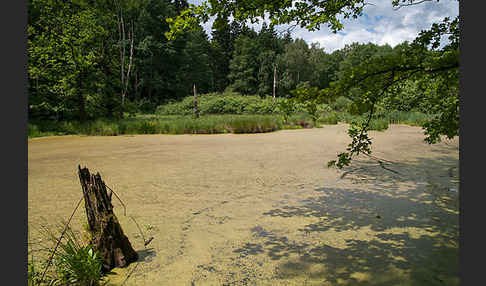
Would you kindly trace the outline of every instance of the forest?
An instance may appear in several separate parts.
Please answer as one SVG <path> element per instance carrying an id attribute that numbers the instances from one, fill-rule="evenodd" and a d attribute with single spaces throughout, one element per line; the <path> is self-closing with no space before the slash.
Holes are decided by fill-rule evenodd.
<path id="1" fill-rule="evenodd" d="M 459 32 L 459 20 L 446 18 L 423 32 L 412 42 L 404 42 L 394 47 L 369 43 L 353 43 L 330 53 L 318 44 L 291 37 L 291 29 L 277 30 L 274 25 L 295 21 L 311 31 L 319 24 L 327 23 L 334 31 L 343 28 L 330 18 L 314 18 L 312 10 L 298 9 L 287 15 L 274 17 L 269 25 L 264 22 L 258 31 L 247 23 L 263 12 L 248 6 L 246 14 L 236 13 L 238 7 L 216 5 L 212 8 L 190 4 L 186 1 L 148 0 L 115 1 L 99 0 L 75 0 L 67 1 L 33 0 L 28 2 L 28 95 L 29 136 L 33 136 L 39 131 L 59 130 L 65 133 L 79 133 L 80 128 L 71 126 L 102 120 L 113 122 L 138 114 L 153 114 L 164 109 L 166 114 L 187 114 L 191 106 L 181 113 L 170 108 L 182 104 L 184 97 L 189 106 L 193 93 L 219 95 L 222 103 L 211 109 L 213 114 L 234 113 L 235 105 L 247 105 L 249 97 L 260 97 L 263 108 L 248 108 L 246 114 L 282 113 L 285 120 L 299 103 L 314 122 L 328 111 L 341 111 L 364 118 L 349 135 L 357 140 L 351 147 L 367 148 L 366 132 L 373 120 L 391 112 L 419 112 L 428 119 L 417 125 L 424 127 L 428 142 L 432 143 L 440 141 L 440 136 L 447 135 L 450 139 L 459 133 L 459 82 L 458 78 Z M 357 1 L 327 15 L 360 15 L 363 1 Z M 202 24 L 210 16 L 215 16 L 210 35 L 206 34 Z M 417 4 L 412 1 L 393 1 L 395 6 Z M 265 11 L 280 11 L 286 7 L 268 6 Z M 341 113 L 328 115 L 352 123 Z M 265 97 L 274 97 L 273 104 L 266 105 Z M 348 155 L 339 157 L 344 164 Z M 73 128 L 61 128 L 67 124 Z"/>

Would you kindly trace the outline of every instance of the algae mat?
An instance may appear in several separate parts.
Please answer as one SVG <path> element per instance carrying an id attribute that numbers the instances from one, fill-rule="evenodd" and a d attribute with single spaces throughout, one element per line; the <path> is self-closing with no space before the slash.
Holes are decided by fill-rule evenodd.
<path id="1" fill-rule="evenodd" d="M 264 134 L 238 135 L 148 135 L 105 137 L 71 136 L 38 138 L 28 141 L 28 217 L 30 240 L 36 240 L 35 229 L 43 220 L 53 224 L 68 218 L 82 194 L 76 171 L 78 164 L 100 174 L 108 186 L 115 190 L 126 206 L 126 215 L 122 205 L 114 199 L 115 211 L 125 232 L 140 255 L 139 261 L 124 269 L 117 269 L 107 277 L 110 285 L 226 285 L 459 285 L 458 242 L 458 169 L 459 165 L 458 138 L 431 146 L 425 143 L 422 128 L 394 124 L 384 132 L 372 132 L 374 156 L 385 159 L 381 165 L 369 157 L 358 158 L 354 165 L 343 170 L 329 169 L 326 164 L 349 144 L 347 125 L 339 124 L 314 129 L 286 130 Z M 80 209 L 72 221 L 73 226 L 83 226 L 85 211 Z M 155 237 L 148 246 L 144 248 L 143 237 Z"/>

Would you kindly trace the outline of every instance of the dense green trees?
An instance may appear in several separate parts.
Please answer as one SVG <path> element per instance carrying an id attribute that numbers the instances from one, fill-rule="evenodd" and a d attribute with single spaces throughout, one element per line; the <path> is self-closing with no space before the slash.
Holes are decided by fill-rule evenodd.
<path id="1" fill-rule="evenodd" d="M 170 41 L 163 34 L 169 30 L 169 25 L 164 19 L 175 15 L 188 5 L 185 1 L 134 0 L 130 1 L 84 0 L 55 1 L 50 0 L 31 0 L 29 4 L 28 41 L 29 71 L 29 115 L 31 119 L 71 120 L 76 119 L 82 121 L 99 117 L 119 117 L 136 102 L 147 111 L 153 111 L 157 105 L 168 100 L 182 98 L 192 91 L 192 87 L 194 83 L 202 93 L 212 91 L 211 47 L 207 36 L 201 27 L 183 35 L 177 39 Z"/>
<path id="2" fill-rule="evenodd" d="M 242 33 L 242 24 L 235 21 L 230 22 L 227 16 L 223 15 L 218 15 L 212 26 L 211 52 L 211 63 L 213 75 L 213 91 L 223 92 L 229 84 L 229 80 L 228 78 L 230 61 L 233 57 L 235 39 Z"/>
<path id="3" fill-rule="evenodd" d="M 61 2 L 50 0 L 31 0 L 29 4 L 29 115 L 31 119 L 68 120 L 84 120 L 102 117 L 121 117 L 124 112 L 136 109 L 150 113 L 159 105 L 171 100 L 178 100 L 191 93 L 194 83 L 199 93 L 220 92 L 228 88 L 246 94 L 265 96 L 272 95 L 275 75 L 275 89 L 277 97 L 288 97 L 298 84 L 306 82 L 320 89 L 329 87 L 330 82 L 338 78 L 339 66 L 343 58 L 339 53 L 328 54 L 316 44 L 310 46 L 302 39 L 291 40 L 290 34 L 277 34 L 275 28 L 264 23 L 258 32 L 241 22 L 229 20 L 229 16 L 221 14 L 215 19 L 210 40 L 199 24 L 170 41 L 164 36 L 170 25 L 165 19 L 175 16 L 189 6 L 186 1 L 150 0 L 116 1 L 98 0 L 73 0 Z"/>
<path id="4" fill-rule="evenodd" d="M 77 118 L 84 120 L 93 113 L 97 112 L 96 108 L 102 108 L 110 106 L 102 103 L 106 101 L 105 91 L 110 88 L 106 84 L 110 75 L 105 69 L 105 64 L 112 61 L 112 49 L 108 41 L 109 29 L 103 22 L 102 12 L 82 1 L 71 2 L 40 0 L 33 0 L 29 6 L 30 10 L 28 31 L 29 57 L 29 111 L 31 115 L 42 117 L 52 116 L 58 119 L 65 118 Z"/>
<path id="5" fill-rule="evenodd" d="M 310 102 L 331 102 L 339 97 L 342 102 L 346 97 L 353 102 L 347 108 L 350 112 L 367 116 L 367 120 L 354 124 L 350 130 L 354 142 L 332 163 L 341 167 L 348 164 L 353 156 L 362 152 L 371 152 L 367 131 L 370 120 L 385 109 L 426 111 L 437 116 L 424 126 L 427 141 L 431 143 L 439 141 L 442 135 L 452 137 L 458 134 L 459 110 L 458 74 L 459 60 L 459 18 L 444 20 L 421 32 L 414 41 L 403 43 L 394 47 L 354 43 L 332 53 L 326 53 L 323 47 L 276 33 L 274 24 L 295 23 L 312 31 L 327 24 L 334 32 L 342 28 L 341 19 L 360 16 L 366 3 L 362 0 L 300 1 L 293 5 L 291 1 L 237 1 L 211 0 L 200 5 L 189 5 L 186 1 L 152 0 L 111 1 L 105 0 L 30 0 L 28 24 L 29 86 L 29 115 L 30 119 L 71 120 L 84 120 L 102 117 L 121 117 L 124 111 L 136 108 L 147 112 L 154 111 L 157 105 L 189 95 L 195 83 L 199 93 L 220 92 L 228 88 L 243 94 L 265 96 L 272 95 L 275 87 L 276 96 L 305 98 Z M 270 26 L 264 23 L 258 32 L 244 24 L 266 15 L 270 22 Z M 210 40 L 200 24 L 215 15 Z M 391 0 L 395 7 L 418 4 L 424 1 L 408 0 Z M 439 45 L 447 37 L 446 44 Z"/>

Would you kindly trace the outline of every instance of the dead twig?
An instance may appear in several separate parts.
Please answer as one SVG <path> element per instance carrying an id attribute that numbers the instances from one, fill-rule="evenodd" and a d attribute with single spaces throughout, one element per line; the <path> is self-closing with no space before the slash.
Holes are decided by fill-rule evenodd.
<path id="1" fill-rule="evenodd" d="M 144 247 L 148 245 L 153 239 L 153 237 L 152 237 L 147 240 L 145 238 L 141 229 L 136 221 L 133 216 L 129 216 L 135 223 L 141 235 L 144 242 Z M 125 205 L 120 198 L 116 193 L 115 191 L 105 184 L 106 187 L 115 195 L 122 205 L 124 209 L 124 216 L 126 216 L 126 209 Z"/>
<path id="2" fill-rule="evenodd" d="M 139 226 L 139 225 L 133 217 L 134 216 L 129 216 L 134 222 L 136 225 L 139 231 L 142 236 L 143 242 L 144 240 L 144 245 L 146 245 L 146 241 L 142 231 L 140 227 Z"/>

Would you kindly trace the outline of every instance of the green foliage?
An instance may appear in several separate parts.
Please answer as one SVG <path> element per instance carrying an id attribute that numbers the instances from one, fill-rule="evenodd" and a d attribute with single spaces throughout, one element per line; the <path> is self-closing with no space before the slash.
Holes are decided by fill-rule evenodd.
<path id="1" fill-rule="evenodd" d="M 70 126 L 71 129 L 70 134 L 75 134 L 97 136 L 113 136 L 127 134 L 217 134 L 233 132 L 234 133 L 253 133 L 268 132 L 282 129 L 283 127 L 280 117 L 277 115 L 238 115 L 228 114 L 226 115 L 204 115 L 196 119 L 189 115 L 183 116 L 177 115 L 166 116 L 140 117 L 117 120 L 100 119 L 93 121 L 81 123 L 77 122 L 63 122 L 59 123 L 45 122 L 37 122 L 36 128 L 30 127 L 30 130 L 36 130 L 37 133 L 29 133 L 29 137 L 35 137 L 53 135 L 66 134 L 66 126 Z M 41 132 L 37 127 L 42 126 Z"/>
<path id="2" fill-rule="evenodd" d="M 310 116 L 315 124 L 320 116 L 318 106 L 327 100 L 327 94 L 325 90 L 319 90 L 318 88 L 310 86 L 306 81 L 305 83 L 299 84 L 297 88 L 291 91 L 291 94 L 295 101 L 302 104 L 307 112 Z"/>
<path id="3" fill-rule="evenodd" d="M 235 42 L 235 48 L 233 58 L 230 62 L 230 74 L 227 76 L 231 83 L 231 87 L 236 91 L 245 95 L 252 94 L 257 94 L 258 88 L 258 72 L 257 68 L 259 65 L 259 61 L 258 57 L 260 52 L 260 48 L 256 39 L 250 37 L 245 35 L 240 35 Z"/>
<path id="4" fill-rule="evenodd" d="M 169 16 L 175 16 L 177 12 L 185 7 L 184 3 L 152 0 L 117 1 L 111 2 L 101 1 L 71 0 L 65 1 L 35 0 L 29 3 L 28 43 L 29 49 L 29 118 L 35 120 L 90 120 L 100 118 L 120 118 L 125 111 L 129 116 L 137 112 L 154 112 L 155 106 L 170 99 L 180 99 L 191 91 L 194 83 L 200 93 L 211 92 L 213 77 L 210 60 L 210 43 L 201 25 L 170 43 L 164 36 L 164 32 L 168 31 L 168 23 L 159 21 Z M 122 93 L 126 95 L 122 106 Z"/>
<path id="5" fill-rule="evenodd" d="M 362 128 L 367 125 L 364 121 L 356 121 L 352 122 L 348 131 L 348 135 L 352 138 L 352 142 L 348 146 L 346 149 L 347 152 L 343 152 L 338 155 L 338 161 L 334 160 L 328 162 L 328 167 L 337 166 L 338 168 L 342 168 L 349 165 L 353 156 L 358 156 L 360 153 L 371 154 L 371 146 L 372 142 L 368 135 L 366 128 Z"/>
<path id="6" fill-rule="evenodd" d="M 210 54 L 211 57 L 214 86 L 214 91 L 222 93 L 229 84 L 227 77 L 229 73 L 229 63 L 232 57 L 234 50 L 234 40 L 238 37 L 240 30 L 240 25 L 236 22 L 230 23 L 228 18 L 224 15 L 218 15 L 213 23 L 211 35 L 212 35 Z"/>
<path id="7" fill-rule="evenodd" d="M 84 119 L 95 116 L 94 112 L 98 112 L 97 106 L 103 97 L 106 86 L 104 81 L 105 75 L 99 63 L 106 60 L 111 48 L 107 45 L 95 45 L 94 43 L 103 41 L 107 36 L 109 32 L 103 21 L 102 11 L 90 5 L 85 1 L 65 1 L 33 0 L 29 7 L 32 16 L 29 20 L 28 32 L 29 78 L 29 111 L 31 116 L 56 118 L 63 117 Z"/>
<path id="8" fill-rule="evenodd" d="M 334 112 L 329 112 L 322 115 L 321 116 L 318 121 L 320 123 L 331 125 L 333 125 L 338 124 L 339 120 L 338 115 L 337 113 L 333 111 Z"/>
<path id="9" fill-rule="evenodd" d="M 165 115 L 188 115 L 194 113 L 194 106 L 193 97 L 189 96 L 188 96 L 182 100 L 178 102 L 173 102 L 163 105 L 158 106 L 156 110 L 156 114 Z M 201 97 L 199 97 L 198 100 L 198 107 L 200 110 L 201 102 Z"/>
<path id="10" fill-rule="evenodd" d="M 389 123 L 389 121 L 383 118 L 379 118 L 381 119 L 372 119 L 369 124 L 368 130 L 382 131 L 388 129 Z"/>
<path id="11" fill-rule="evenodd" d="M 312 77 L 313 65 L 310 61 L 310 54 L 308 44 L 302 39 L 296 39 L 296 40 L 286 45 L 284 53 L 278 56 L 278 65 L 280 73 L 279 76 L 279 92 L 287 93 L 292 90 L 297 88 L 299 84 L 310 81 Z"/>
<path id="12" fill-rule="evenodd" d="M 46 224 L 41 225 L 41 239 L 35 244 L 37 248 L 35 252 L 31 249 L 29 255 L 32 257 L 28 264 L 28 281 L 29 285 L 76 285 L 80 286 L 91 285 L 99 285 L 99 282 L 103 275 L 102 270 L 102 259 L 91 245 L 81 242 L 79 233 L 75 232 L 71 227 L 62 221 L 54 230 Z M 38 257 L 35 261 L 32 253 L 38 253 Z M 42 277 L 43 279 L 42 284 L 40 284 Z M 48 265 L 52 267 L 47 268 Z"/>
<path id="13" fill-rule="evenodd" d="M 296 110 L 296 105 L 293 98 L 284 98 L 280 100 L 278 104 L 278 109 L 281 113 L 282 114 L 284 123 L 287 123 L 289 118 Z"/>
<path id="14" fill-rule="evenodd" d="M 139 127 L 137 128 L 141 134 L 154 134 L 157 132 L 157 128 L 156 123 L 155 121 L 143 120 L 145 121 L 140 121 Z"/>
<path id="15" fill-rule="evenodd" d="M 228 122 L 228 118 L 209 116 L 201 116 L 200 118 L 196 119 L 192 117 L 180 117 L 173 120 L 162 123 L 162 121 L 159 121 L 159 126 L 163 128 L 158 129 L 158 132 L 162 133 L 171 134 L 218 134 L 225 133 L 229 132 Z"/>
<path id="16" fill-rule="evenodd" d="M 42 269 L 34 262 L 33 257 L 31 261 L 30 259 L 28 262 L 27 268 L 28 280 L 28 286 L 35 286 L 40 284 L 42 276 Z"/>
<path id="17" fill-rule="evenodd" d="M 303 128 L 308 128 L 317 127 L 317 124 L 309 117 L 307 113 L 295 113 L 289 117 L 288 121 L 286 124 L 286 128 L 290 129 Z"/>
<path id="18" fill-rule="evenodd" d="M 427 122 L 417 122 L 425 128 L 426 142 L 434 143 L 440 140 L 440 135 L 445 135 L 451 138 L 457 135 L 459 130 L 458 85 L 458 50 L 450 50 L 450 46 L 446 46 L 441 52 L 428 50 L 427 43 L 432 43 L 420 35 L 412 44 L 404 43 L 397 46 L 392 50 L 367 59 L 362 63 L 345 69 L 335 87 L 335 93 L 346 93 L 353 89 L 357 90 L 353 103 L 350 109 L 351 113 L 359 115 L 366 114 L 371 117 L 379 106 L 380 102 L 392 108 L 410 109 L 414 107 L 425 109 L 431 114 L 440 114 Z M 352 151 L 349 155 L 357 154 L 364 145 L 352 145 Z M 364 123 L 359 134 L 366 133 L 370 126 Z M 409 90 L 414 88 L 417 90 L 410 95 Z M 394 97 L 399 99 L 401 95 L 402 100 L 393 102 Z M 360 139 L 352 138 L 359 141 Z"/>
<path id="19" fill-rule="evenodd" d="M 56 257 L 55 267 L 63 284 L 86 285 L 97 285 L 102 276 L 102 261 L 96 251 L 95 252 L 91 246 L 85 246 L 79 245 L 74 239 L 70 239 L 65 243 L 60 245 L 62 250 Z"/>
<path id="20" fill-rule="evenodd" d="M 261 98 L 250 103 L 244 107 L 244 109 L 243 113 L 246 114 L 273 114 L 277 112 L 277 103 L 273 101 L 273 97 L 268 96 L 263 99 Z"/>
<path id="21" fill-rule="evenodd" d="M 458 16 L 452 21 L 447 18 L 440 23 L 436 23 L 428 30 L 422 31 L 412 44 L 405 43 L 394 48 L 388 47 L 379 48 L 374 44 L 360 45 L 351 45 L 343 50 L 344 57 L 341 62 L 336 83 L 330 85 L 330 93 L 337 95 L 347 95 L 354 100 L 348 110 L 356 115 L 368 114 L 370 118 L 361 126 L 360 132 L 349 131 L 354 143 L 348 148 L 348 152 L 340 153 L 337 165 L 339 167 L 349 164 L 352 156 L 361 152 L 368 152 L 368 140 L 362 137 L 370 127 L 372 117 L 377 103 L 385 97 L 400 92 L 401 84 L 406 81 L 418 82 L 424 89 L 437 92 L 430 92 L 440 96 L 426 96 L 426 108 L 435 113 L 440 115 L 424 125 L 426 132 L 426 141 L 432 143 L 440 140 L 440 135 L 454 136 L 458 134 L 458 119 L 457 88 L 458 84 L 459 26 Z M 342 19 L 350 17 L 357 18 L 361 13 L 366 1 L 302 1 L 295 5 L 290 1 L 276 1 L 259 5 L 251 1 L 240 1 L 236 2 L 224 1 L 211 1 L 211 5 L 200 5 L 197 13 L 193 7 L 194 17 L 206 17 L 218 14 L 225 14 L 239 20 L 253 20 L 268 13 L 272 25 L 295 22 L 310 30 L 318 29 L 321 24 L 326 24 L 335 31 L 342 29 Z M 183 23 L 190 26 L 192 21 L 178 18 L 170 29 L 174 31 L 182 30 Z M 395 7 L 418 4 L 424 1 L 393 0 L 391 4 Z M 315 121 L 316 117 L 316 104 L 311 102 L 306 106 Z M 448 36 L 449 43 L 439 49 L 442 36 Z M 399 107 L 407 110 L 415 101 L 403 102 L 410 106 Z M 291 78 L 289 72 L 286 77 Z M 291 83 L 290 79 L 284 82 Z"/>
<path id="22" fill-rule="evenodd" d="M 353 43 L 328 55 L 317 43 L 310 46 L 302 39 L 291 40 L 290 34 L 278 35 L 273 25 L 295 23 L 312 31 L 326 25 L 335 31 L 342 29 L 342 19 L 359 17 L 367 2 L 363 0 L 309 1 L 229 1 L 225 0 L 203 1 L 199 6 L 180 1 L 141 0 L 113 2 L 77 0 L 73 1 L 34 0 L 29 2 L 28 32 L 29 78 L 29 137 L 57 134 L 84 134 L 115 135 L 129 133 L 199 132 L 207 127 L 207 132 L 220 132 L 228 126 L 211 129 L 214 123 L 180 120 L 176 122 L 154 120 L 145 122 L 134 118 L 136 113 L 152 113 L 158 105 L 157 114 L 172 115 L 192 115 L 193 108 L 192 87 L 196 84 L 200 114 L 281 114 L 287 126 L 306 126 L 310 117 L 312 127 L 319 123 L 350 122 L 358 118 L 365 122 L 356 136 L 370 130 L 385 130 L 388 123 L 402 122 L 422 126 L 428 143 L 440 142 L 441 136 L 453 137 L 459 134 L 458 79 L 459 55 L 459 20 L 446 18 L 420 33 L 415 40 L 395 46 Z M 270 25 L 264 24 L 259 32 L 247 27 L 246 20 L 254 21 L 263 16 L 270 20 Z M 216 16 L 210 41 L 201 24 L 209 19 Z M 392 0 L 393 7 L 418 4 L 425 1 L 413 0 Z M 358 150 L 352 149 L 339 157 L 344 165 Z M 274 70 L 276 74 L 276 102 L 267 96 L 272 95 Z M 243 97 L 228 93 L 208 95 L 230 89 L 249 96 Z M 305 113 L 298 124 L 291 119 L 301 112 Z M 281 99 L 290 96 L 294 99 L 293 107 Z M 114 120 L 125 116 L 135 120 Z M 352 148 L 361 148 L 366 145 L 355 144 Z M 121 96 L 126 91 L 123 107 Z M 330 113 L 329 107 L 340 114 Z"/>
<path id="23" fill-rule="evenodd" d="M 265 18 L 270 14 L 271 25 L 288 24 L 295 22 L 301 26 L 311 31 L 318 30 L 321 24 L 326 24 L 331 30 L 335 32 L 343 28 L 341 21 L 347 18 L 360 16 L 365 5 L 365 1 L 361 0 L 347 1 L 343 0 L 335 1 L 302 1 L 295 5 L 290 1 L 267 1 L 257 2 L 248 0 L 235 2 L 233 1 L 220 0 L 204 2 L 197 6 L 191 5 L 188 9 L 184 10 L 174 19 L 172 18 L 168 20 L 171 25 L 171 30 L 166 36 L 171 39 L 185 31 L 189 30 L 200 20 L 206 21 L 212 16 L 222 14 L 234 17 L 238 21 L 250 20 L 256 22 L 258 17 Z"/>
<path id="24" fill-rule="evenodd" d="M 201 115 L 210 114 L 268 114 L 277 112 L 276 105 L 271 97 L 261 98 L 257 96 L 243 96 L 233 92 L 226 92 L 221 94 L 219 93 L 204 94 L 198 96 L 198 108 Z M 188 96 L 181 101 L 159 106 L 157 109 L 156 113 L 162 115 L 188 115 L 193 113 L 193 96 Z"/>
<path id="25" fill-rule="evenodd" d="M 115 136 L 119 134 L 119 129 L 117 124 L 113 122 L 110 122 L 105 120 L 97 119 L 96 121 L 92 122 L 88 122 L 88 123 L 83 126 L 85 126 L 87 135 L 94 135 L 111 136 Z"/>
<path id="26" fill-rule="evenodd" d="M 237 117 L 230 121 L 230 129 L 232 133 L 240 134 L 243 133 L 259 133 L 270 132 L 278 130 L 282 128 L 282 124 L 279 118 L 274 117 L 262 116 L 253 116 L 251 117 Z"/>
<path id="27" fill-rule="evenodd" d="M 352 103 L 352 100 L 348 99 L 349 98 L 342 96 L 340 96 L 330 103 L 330 105 L 333 110 L 340 111 L 348 111 Z"/>
<path id="28" fill-rule="evenodd" d="M 459 113 L 458 98 L 453 99 L 449 106 L 437 116 L 423 124 L 425 131 L 426 136 L 425 141 L 431 144 L 436 143 L 441 141 L 441 136 L 443 135 L 450 139 L 454 138 L 458 134 L 459 126 Z"/>

